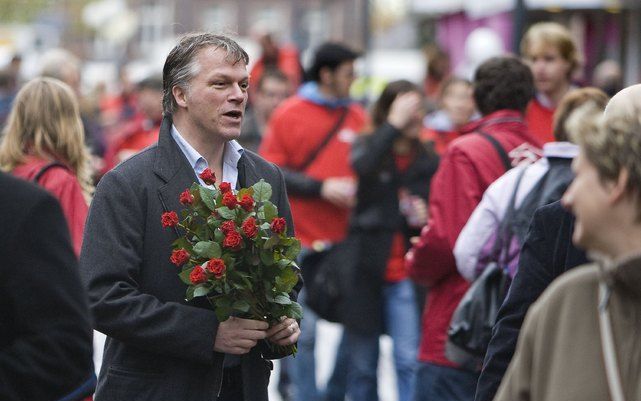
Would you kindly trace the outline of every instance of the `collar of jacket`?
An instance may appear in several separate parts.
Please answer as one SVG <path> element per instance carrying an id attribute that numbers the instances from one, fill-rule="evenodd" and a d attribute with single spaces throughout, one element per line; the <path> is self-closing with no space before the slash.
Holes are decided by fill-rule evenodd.
<path id="1" fill-rule="evenodd" d="M 611 266 L 607 266 L 601 270 L 601 274 L 600 279 L 611 285 L 615 288 L 619 288 L 625 293 L 636 298 L 641 298 L 641 253 L 637 253 L 613 263 Z"/>
<path id="2" fill-rule="evenodd" d="M 347 107 L 353 102 L 351 98 L 331 99 L 326 97 L 321 93 L 317 82 L 313 82 L 308 82 L 302 85 L 298 91 L 298 95 L 302 98 L 318 105 L 325 107 L 332 108 Z"/>
<path id="3" fill-rule="evenodd" d="M 489 126 L 499 124 L 513 124 L 526 126 L 525 124 L 522 113 L 516 110 L 499 110 L 485 116 L 480 119 L 467 124 L 461 130 L 462 134 L 476 132 Z"/>
<path id="4" fill-rule="evenodd" d="M 154 173 L 166 182 L 168 182 L 175 178 L 180 172 L 180 178 L 194 182 L 198 182 L 197 178 L 187 159 L 173 139 L 171 135 L 172 120 L 171 116 L 164 116 L 160 129 L 158 143 L 159 152 L 154 163 Z M 260 179 L 257 174 L 255 164 L 249 155 L 250 151 L 244 150 L 238 163 L 238 186 L 243 187 L 252 185 Z"/>

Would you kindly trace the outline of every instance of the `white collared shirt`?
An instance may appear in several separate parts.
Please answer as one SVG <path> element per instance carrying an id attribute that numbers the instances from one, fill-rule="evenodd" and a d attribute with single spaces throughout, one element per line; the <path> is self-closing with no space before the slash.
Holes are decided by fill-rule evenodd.
<path id="1" fill-rule="evenodd" d="M 223 175 L 222 179 L 218 178 L 217 182 L 229 182 L 233 189 L 237 188 L 238 182 L 238 163 L 244 150 L 240 144 L 235 140 L 231 140 L 226 143 L 223 155 Z M 209 166 L 206 159 L 201 155 L 182 137 L 173 123 L 171 133 L 172 137 L 185 156 L 192 167 L 201 185 L 206 185 L 199 176 Z"/>

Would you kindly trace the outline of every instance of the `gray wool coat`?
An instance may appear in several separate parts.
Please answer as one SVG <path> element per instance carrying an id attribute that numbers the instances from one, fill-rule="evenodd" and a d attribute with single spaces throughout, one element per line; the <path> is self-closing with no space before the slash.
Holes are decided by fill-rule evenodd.
<path id="1" fill-rule="evenodd" d="M 170 263 L 171 244 L 177 237 L 177 231 L 161 228 L 160 219 L 163 212 L 182 209 L 178 195 L 197 180 L 194 171 L 171 136 L 171 118 L 164 117 L 158 143 L 127 160 L 105 175 L 97 187 L 86 225 L 80 261 L 81 278 L 88 291 L 95 328 L 108 336 L 95 397 L 96 401 L 135 401 L 142 400 L 165 401 L 215 401 L 221 389 L 224 354 L 212 351 L 219 322 L 205 300 L 201 304 L 185 301 L 186 286 L 179 280 L 176 267 Z M 273 186 L 272 200 L 289 224 L 289 232 L 293 233 L 292 220 L 283 177 L 279 169 L 250 151 L 245 151 L 239 162 L 239 186 L 251 186 L 262 178 Z M 285 356 L 271 354 L 265 343 L 261 343 L 241 358 L 241 366 L 245 400 L 267 401 L 267 387 L 272 363 L 268 359 Z"/>

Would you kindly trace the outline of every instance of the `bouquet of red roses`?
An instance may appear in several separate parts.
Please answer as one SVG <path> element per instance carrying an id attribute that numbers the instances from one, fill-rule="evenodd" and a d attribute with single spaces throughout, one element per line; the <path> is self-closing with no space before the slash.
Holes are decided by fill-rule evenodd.
<path id="1" fill-rule="evenodd" d="M 298 319 L 302 318 L 302 307 L 289 296 L 299 279 L 299 269 L 295 260 L 301 248 L 299 240 L 294 237 L 288 237 L 285 219 L 278 216 L 278 209 L 271 201 L 272 187 L 262 179 L 249 188 L 240 189 L 236 195 L 227 181 L 216 184 L 215 176 L 209 168 L 199 175 L 206 184 L 213 185 L 213 189 L 196 183 L 180 194 L 180 202 L 187 207 L 181 211 L 181 217 L 174 211 L 163 213 L 161 220 L 163 227 L 178 227 L 184 234 L 173 243 L 173 251 L 170 257 L 171 262 L 182 269 L 178 276 L 187 286 L 186 297 L 188 301 L 200 296 L 207 296 L 220 322 L 225 321 L 232 315 L 245 318 L 266 321 L 271 324 L 278 323 L 283 316 Z M 293 345 L 289 350 L 296 353 Z"/>

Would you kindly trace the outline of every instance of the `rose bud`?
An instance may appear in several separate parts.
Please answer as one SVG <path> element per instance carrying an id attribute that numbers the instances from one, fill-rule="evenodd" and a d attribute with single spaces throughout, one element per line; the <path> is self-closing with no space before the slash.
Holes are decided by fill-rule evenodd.
<path id="1" fill-rule="evenodd" d="M 220 192 L 224 194 L 232 191 L 230 182 L 222 182 L 219 186 L 219 188 Z"/>
<path id="2" fill-rule="evenodd" d="M 181 204 L 185 205 L 189 205 L 193 203 L 194 198 L 191 194 L 189 190 L 190 189 L 187 189 L 181 193 L 180 196 L 179 200 Z"/>
<path id="3" fill-rule="evenodd" d="M 240 249 L 242 245 L 242 237 L 238 233 L 234 231 L 227 234 L 223 241 L 223 247 L 236 251 Z"/>
<path id="4" fill-rule="evenodd" d="M 195 285 L 203 283 L 207 281 L 207 277 L 205 272 L 202 267 L 199 265 L 194 267 L 194 268 L 190 274 L 190 279 L 191 283 Z"/>
<path id="5" fill-rule="evenodd" d="M 224 274 L 226 270 L 226 266 L 224 261 L 222 259 L 216 258 L 212 258 L 214 259 L 210 259 L 207 265 L 207 270 L 211 273 L 218 279 L 220 279 Z"/>
<path id="6" fill-rule="evenodd" d="M 243 223 L 241 227 L 245 235 L 249 238 L 255 238 L 258 233 L 258 228 L 256 224 L 256 221 L 254 217 L 248 217 Z"/>
<path id="7" fill-rule="evenodd" d="M 175 264 L 176 266 L 180 266 L 187 262 L 189 260 L 190 256 L 189 252 L 188 252 L 184 249 L 173 250 L 171 257 L 170 258 L 171 263 Z"/>
<path id="8" fill-rule="evenodd" d="M 179 223 L 179 219 L 178 216 L 175 211 L 169 211 L 171 212 L 166 212 L 162 214 L 161 219 L 161 223 L 163 228 L 171 227 L 175 227 Z"/>
<path id="9" fill-rule="evenodd" d="M 212 185 L 216 182 L 216 177 L 212 170 L 209 168 L 205 168 L 200 174 L 199 176 L 205 184 Z"/>
<path id="10" fill-rule="evenodd" d="M 234 209 L 238 203 L 237 197 L 231 192 L 228 192 L 223 195 L 222 204 L 230 209 Z"/>
<path id="11" fill-rule="evenodd" d="M 244 195 L 243 195 L 239 203 L 240 205 L 245 211 L 250 212 L 254 207 L 254 201 L 252 197 L 246 194 Z"/>
<path id="12" fill-rule="evenodd" d="M 286 222 L 285 218 L 277 217 L 272 220 L 270 227 L 272 232 L 279 234 L 284 232 L 286 228 Z"/>

